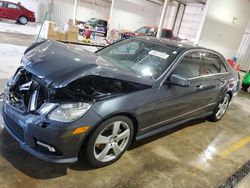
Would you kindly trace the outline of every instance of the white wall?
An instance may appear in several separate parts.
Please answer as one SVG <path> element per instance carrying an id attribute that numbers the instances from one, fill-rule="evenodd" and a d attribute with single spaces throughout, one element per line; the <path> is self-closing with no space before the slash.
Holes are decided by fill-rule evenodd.
<path id="1" fill-rule="evenodd" d="M 201 37 L 199 43 L 200 46 L 211 48 L 220 52 L 227 58 L 231 58 L 236 54 L 242 38 L 247 25 L 248 21 L 250 17 L 250 0 L 211 0 L 206 18 L 204 24 L 201 34 Z M 237 22 L 234 25 L 233 20 L 234 16 L 237 18 Z"/>
<path id="2" fill-rule="evenodd" d="M 94 4 L 90 4 L 90 3 L 83 0 L 78 0 L 77 18 L 77 20 L 85 21 L 91 18 L 97 18 L 107 20 L 109 19 L 111 4 L 103 1 L 98 0 L 98 5 Z M 97 2 L 96 0 L 95 2 Z"/>
<path id="3" fill-rule="evenodd" d="M 53 21 L 57 23 L 57 25 L 62 27 L 66 23 L 69 18 L 73 18 L 73 14 L 74 0 L 39 0 L 39 17 L 38 19 L 40 22 L 47 8 L 48 10 L 49 8 L 49 13 L 47 19 Z M 106 19 L 108 20 L 110 11 L 111 3 L 99 0 L 97 1 L 93 1 L 96 3 L 92 4 L 90 0 L 78 0 L 77 16 L 76 17 L 77 20 L 86 21 L 92 17 Z"/>
<path id="4" fill-rule="evenodd" d="M 34 12 L 37 18 L 38 12 L 38 0 L 7 0 L 10 2 L 16 3 L 20 2 L 25 8 L 29 9 L 29 10 Z"/>
<path id="5" fill-rule="evenodd" d="M 162 6 L 143 0 L 114 0 L 112 16 L 110 19 L 110 29 L 114 29 L 121 30 L 119 29 L 135 30 L 142 26 L 155 26 L 159 23 L 158 22 L 161 12 Z"/>
<path id="6" fill-rule="evenodd" d="M 118 30 L 122 29 L 131 30 L 133 31 L 143 26 L 158 26 L 159 21 L 161 14 L 161 13 L 163 6 L 144 0 L 114 0 L 113 9 L 112 15 L 110 19 L 110 29 L 114 29 Z M 172 29 L 173 24 L 176 13 L 177 8 L 177 4 L 178 3 L 174 2 L 171 8 L 169 5 L 166 17 L 167 18 L 164 23 L 163 27 L 166 28 Z"/>

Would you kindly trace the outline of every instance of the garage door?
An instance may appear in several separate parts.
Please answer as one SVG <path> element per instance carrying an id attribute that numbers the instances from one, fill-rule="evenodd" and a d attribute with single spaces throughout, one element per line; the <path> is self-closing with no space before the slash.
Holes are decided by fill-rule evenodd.
<path id="1" fill-rule="evenodd" d="M 179 37 L 183 39 L 187 39 L 193 41 L 195 40 L 199 29 L 202 18 L 203 12 L 204 7 L 205 9 L 205 5 L 200 4 L 196 3 L 187 3 L 184 14 L 183 18 L 178 35 Z"/>

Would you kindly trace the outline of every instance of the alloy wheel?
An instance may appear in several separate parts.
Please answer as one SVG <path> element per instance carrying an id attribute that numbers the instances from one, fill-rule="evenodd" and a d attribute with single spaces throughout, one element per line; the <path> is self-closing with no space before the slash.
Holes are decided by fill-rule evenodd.
<path id="1" fill-rule="evenodd" d="M 25 25 L 25 23 L 26 25 L 28 21 L 26 17 L 20 17 L 19 19 L 20 23 Z"/>
<path id="2" fill-rule="evenodd" d="M 104 129 L 101 132 L 98 136 L 95 142 L 94 147 L 94 155 L 96 159 L 97 160 L 101 162 L 108 162 L 113 160 L 117 158 L 125 149 L 129 141 L 130 135 L 131 135 L 131 131 L 127 123 L 126 123 L 122 121 L 117 121 L 110 124 Z"/>
<path id="3" fill-rule="evenodd" d="M 225 113 L 228 107 L 229 103 L 229 96 L 228 98 L 227 94 L 218 106 L 218 110 L 216 114 L 216 118 L 219 119 L 223 118 L 222 117 Z"/>

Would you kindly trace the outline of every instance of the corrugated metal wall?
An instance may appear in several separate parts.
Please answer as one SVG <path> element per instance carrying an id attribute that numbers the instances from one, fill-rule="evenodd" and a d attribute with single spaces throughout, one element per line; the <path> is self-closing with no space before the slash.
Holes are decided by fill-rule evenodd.
<path id="1" fill-rule="evenodd" d="M 56 22 L 58 26 L 64 26 L 68 19 L 73 17 L 73 14 L 74 0 L 39 0 L 39 6 L 38 21 L 41 21 L 44 14 L 45 14 L 47 8 L 48 10 L 49 8 L 49 13 L 47 19 Z M 77 19 L 83 21 L 85 21 L 92 17 L 106 19 L 108 19 L 110 11 L 111 3 L 107 2 L 108 1 L 96 0 L 78 0 Z"/>
<path id="2" fill-rule="evenodd" d="M 241 43 L 237 54 L 238 60 L 239 63 L 241 67 L 240 66 L 241 70 L 247 71 L 250 70 L 250 20 L 247 28 L 245 32 Z"/>

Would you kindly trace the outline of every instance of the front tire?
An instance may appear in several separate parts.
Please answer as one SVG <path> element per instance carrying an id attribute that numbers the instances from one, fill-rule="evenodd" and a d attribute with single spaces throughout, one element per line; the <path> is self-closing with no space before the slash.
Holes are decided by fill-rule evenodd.
<path id="1" fill-rule="evenodd" d="M 212 115 L 208 117 L 208 121 L 209 120 L 213 122 L 216 122 L 220 120 L 224 115 L 228 108 L 230 102 L 230 98 L 229 94 L 226 94 L 221 100 L 218 104 L 214 110 L 213 114 Z"/>
<path id="2" fill-rule="evenodd" d="M 21 25 L 26 25 L 28 23 L 28 19 L 24 16 L 20 16 L 18 19 L 18 23 L 23 24 Z"/>
<path id="3" fill-rule="evenodd" d="M 128 148 L 132 140 L 134 132 L 133 124 L 131 120 L 124 116 L 116 116 L 105 121 L 98 126 L 90 136 L 86 144 L 85 153 L 86 158 L 88 162 L 92 165 L 96 167 L 101 167 L 106 166 L 113 163 L 119 159 Z"/>

